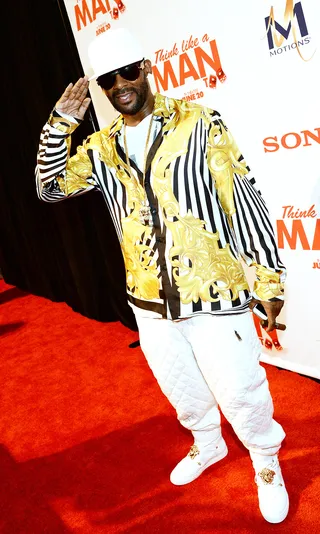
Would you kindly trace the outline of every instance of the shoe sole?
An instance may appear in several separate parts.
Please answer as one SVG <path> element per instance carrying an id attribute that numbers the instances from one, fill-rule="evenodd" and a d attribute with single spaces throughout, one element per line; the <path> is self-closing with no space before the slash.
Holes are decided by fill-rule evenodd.
<path id="1" fill-rule="evenodd" d="M 213 459 L 209 461 L 197 472 L 196 476 L 190 477 L 186 479 L 185 478 L 183 482 L 174 482 L 170 476 L 170 480 L 173 485 L 180 486 L 188 484 L 192 482 L 198 478 L 207 468 L 216 463 L 220 461 L 227 456 L 228 452 L 228 448 L 226 447 L 219 455 L 214 457 Z"/>
<path id="2" fill-rule="evenodd" d="M 267 518 L 263 513 L 262 515 L 266 521 L 272 524 L 276 524 L 280 523 L 285 520 L 288 514 L 289 510 L 289 499 L 288 497 L 287 503 L 282 513 L 277 520 Z M 260 508 L 261 514 L 262 512 Z"/>

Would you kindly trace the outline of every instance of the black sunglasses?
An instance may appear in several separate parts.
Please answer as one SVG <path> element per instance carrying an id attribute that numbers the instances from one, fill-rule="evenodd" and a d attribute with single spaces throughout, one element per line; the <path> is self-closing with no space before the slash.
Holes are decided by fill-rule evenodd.
<path id="1" fill-rule="evenodd" d="M 143 70 L 144 66 L 141 67 L 141 63 L 145 60 L 143 59 L 139 61 L 126 66 L 108 73 L 99 76 L 96 80 L 98 84 L 102 89 L 106 90 L 110 90 L 114 85 L 116 79 L 117 73 L 124 79 L 130 81 L 134 81 L 138 79 L 140 75 L 140 71 Z"/>

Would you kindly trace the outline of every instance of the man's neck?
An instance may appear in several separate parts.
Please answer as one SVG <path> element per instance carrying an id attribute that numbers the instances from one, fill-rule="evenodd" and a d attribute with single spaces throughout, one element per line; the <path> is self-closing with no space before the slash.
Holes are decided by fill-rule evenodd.
<path id="1" fill-rule="evenodd" d="M 141 109 L 137 114 L 133 115 L 127 115 L 123 114 L 124 120 L 126 125 L 131 126 L 136 126 L 145 118 L 152 113 L 154 107 L 154 103 L 155 99 L 153 93 L 152 95 L 151 90 L 146 101 Z"/>

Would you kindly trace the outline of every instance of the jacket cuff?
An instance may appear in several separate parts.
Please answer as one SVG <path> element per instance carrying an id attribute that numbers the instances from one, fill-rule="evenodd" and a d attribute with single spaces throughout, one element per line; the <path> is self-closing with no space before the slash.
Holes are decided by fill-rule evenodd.
<path id="1" fill-rule="evenodd" d="M 67 118 L 65 114 L 59 114 L 59 112 L 54 109 L 50 115 L 48 120 L 48 124 L 63 133 L 70 135 L 79 125 L 82 121 L 73 117 Z"/>
<path id="2" fill-rule="evenodd" d="M 266 268 L 260 265 L 256 265 L 256 275 L 257 279 L 254 283 L 253 290 L 253 296 L 258 299 L 264 301 L 268 301 L 275 298 L 279 298 L 282 300 L 284 296 L 284 283 L 281 281 L 284 277 L 284 271 L 279 271 L 277 272 Z"/>

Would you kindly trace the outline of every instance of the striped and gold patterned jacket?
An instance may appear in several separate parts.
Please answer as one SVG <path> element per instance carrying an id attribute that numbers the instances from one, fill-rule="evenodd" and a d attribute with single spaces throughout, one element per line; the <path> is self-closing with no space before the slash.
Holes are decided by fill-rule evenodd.
<path id="1" fill-rule="evenodd" d="M 95 189 L 102 193 L 111 215 L 122 249 L 126 270 L 128 301 L 136 313 L 148 316 L 175 319 L 187 317 L 197 313 L 229 314 L 241 313 L 247 309 L 250 298 L 249 286 L 244 273 L 242 261 L 256 268 L 256 279 L 253 289 L 254 296 L 262 300 L 283 296 L 284 267 L 279 258 L 274 233 L 265 203 L 231 134 L 216 111 L 196 104 L 168 98 L 156 93 L 154 109 L 151 144 L 148 154 L 145 178 L 132 159 L 129 169 L 123 147 L 123 117 L 119 116 L 110 126 L 90 136 L 77 150 L 77 154 L 69 158 L 71 134 L 80 122 L 54 110 L 42 131 L 36 170 L 37 195 L 44 201 L 54 202 Z M 139 212 L 146 194 L 151 209 L 153 225 L 146 226 L 140 222 Z"/>

